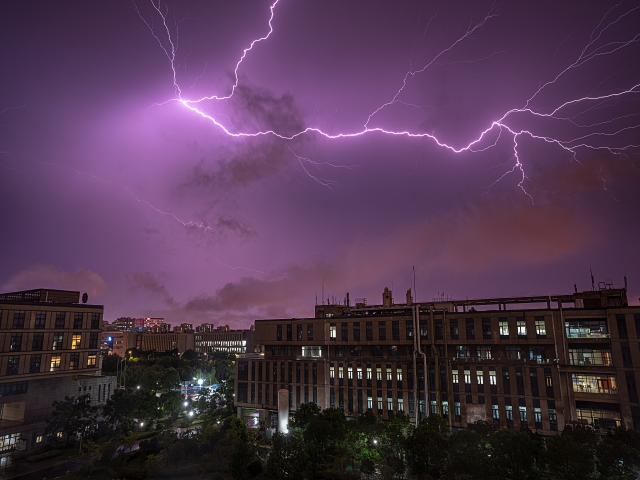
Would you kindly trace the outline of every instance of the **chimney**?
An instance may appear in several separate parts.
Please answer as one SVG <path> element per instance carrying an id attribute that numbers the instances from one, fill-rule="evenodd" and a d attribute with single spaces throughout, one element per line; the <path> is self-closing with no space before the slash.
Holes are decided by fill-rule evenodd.
<path id="1" fill-rule="evenodd" d="M 411 306 L 412 304 L 412 292 L 411 288 L 407 290 L 406 295 L 406 304 L 407 306 Z"/>
<path id="2" fill-rule="evenodd" d="M 385 287 L 385 289 L 383 293 L 383 306 L 386 307 L 391 307 L 393 303 L 392 292 L 387 288 L 389 287 Z"/>

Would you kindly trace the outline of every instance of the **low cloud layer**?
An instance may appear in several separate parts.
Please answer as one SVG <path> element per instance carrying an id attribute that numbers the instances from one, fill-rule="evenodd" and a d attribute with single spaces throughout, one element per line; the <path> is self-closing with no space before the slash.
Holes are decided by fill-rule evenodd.
<path id="1" fill-rule="evenodd" d="M 86 292 L 91 296 L 99 296 L 104 295 L 107 291 L 107 284 L 100 274 L 85 268 L 78 268 L 72 271 L 66 271 L 54 265 L 39 265 L 19 272 L 12 277 L 3 286 L 3 291 L 15 291 L 39 288 L 44 288 L 74 290 L 82 292 Z"/>

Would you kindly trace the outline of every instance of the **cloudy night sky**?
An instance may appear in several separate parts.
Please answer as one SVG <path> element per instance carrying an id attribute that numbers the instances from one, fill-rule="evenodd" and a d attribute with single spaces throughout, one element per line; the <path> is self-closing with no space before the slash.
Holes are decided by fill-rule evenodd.
<path id="1" fill-rule="evenodd" d="M 163 1 L 157 10 L 150 0 L 94 2 L 61 0 L 55 2 L 15 0 L 2 3 L 0 18 L 0 184 L 2 248 L 1 291 L 46 287 L 88 291 L 90 303 L 105 304 L 105 320 L 126 316 L 162 316 L 174 324 L 186 321 L 247 328 L 255 318 L 311 316 L 322 292 L 333 301 L 366 296 L 370 304 L 381 303 L 384 286 L 392 287 L 396 301 L 402 303 L 416 273 L 417 300 L 426 302 L 439 295 L 460 298 L 558 294 L 591 289 L 590 267 L 597 282 L 611 278 L 618 288 L 628 276 L 630 303 L 638 304 L 640 285 L 640 12 L 637 2 L 568 1 L 564 2 L 278 0 L 269 29 L 270 1 Z"/>

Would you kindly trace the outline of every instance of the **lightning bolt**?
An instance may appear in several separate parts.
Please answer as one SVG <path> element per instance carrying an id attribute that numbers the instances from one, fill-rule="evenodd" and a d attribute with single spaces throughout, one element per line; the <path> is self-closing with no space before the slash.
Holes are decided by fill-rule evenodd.
<path id="1" fill-rule="evenodd" d="M 158 43 L 169 62 L 176 96 L 169 100 L 181 103 L 184 107 L 208 121 L 228 136 L 238 138 L 251 138 L 269 136 L 288 141 L 307 135 L 316 135 L 335 140 L 373 134 L 428 139 L 438 146 L 455 154 L 481 152 L 496 146 L 506 132 L 512 147 L 512 168 L 508 169 L 491 184 L 489 188 L 513 173 L 519 176 L 518 188 L 533 201 L 532 195 L 527 192 L 525 184 L 528 180 L 519 150 L 519 139 L 524 136 L 556 146 L 568 154 L 574 161 L 579 162 L 578 153 L 582 150 L 603 150 L 616 155 L 627 154 L 640 147 L 634 144 L 618 146 L 615 142 L 622 134 L 640 128 L 638 124 L 617 128 L 613 130 L 593 131 L 567 138 L 561 138 L 537 133 L 532 129 L 514 128 L 512 118 L 521 116 L 565 122 L 581 129 L 610 126 L 618 121 L 638 117 L 637 113 L 622 115 L 599 122 L 579 123 L 575 118 L 597 109 L 610 107 L 615 101 L 624 101 L 640 93 L 640 83 L 611 93 L 596 95 L 578 96 L 547 109 L 533 107 L 541 95 L 573 71 L 601 57 L 608 56 L 640 41 L 640 33 L 622 40 L 602 41 L 604 35 L 640 7 L 635 7 L 621 13 L 616 13 L 622 2 L 610 7 L 591 32 L 590 38 L 575 60 L 547 80 L 540 83 L 521 107 L 509 109 L 466 144 L 455 145 L 442 141 L 433 133 L 405 130 L 396 130 L 379 126 L 370 126 L 380 112 L 397 103 L 424 110 L 425 106 L 416 105 L 401 99 L 409 83 L 434 66 L 461 63 L 473 63 L 504 52 L 495 52 L 488 56 L 474 60 L 445 61 L 444 57 L 461 44 L 471 39 L 472 35 L 498 15 L 495 4 L 479 22 L 470 22 L 464 33 L 455 39 L 423 65 L 414 68 L 413 60 L 409 57 L 409 68 L 394 93 L 367 116 L 361 129 L 348 132 L 330 133 L 312 125 L 292 134 L 286 134 L 270 129 L 254 131 L 240 131 L 233 126 L 233 131 L 218 119 L 220 115 L 205 112 L 200 104 L 230 100 L 239 86 L 239 70 L 256 45 L 269 39 L 274 31 L 273 23 L 276 9 L 284 0 L 275 0 L 269 7 L 268 29 L 263 35 L 251 41 L 242 52 L 233 70 L 233 82 L 227 94 L 211 95 L 195 99 L 184 98 L 179 84 L 176 66 L 178 22 L 172 30 L 167 20 L 168 7 L 161 5 L 160 1 L 150 0 L 153 10 L 160 20 L 160 27 L 156 29 L 152 21 L 146 20 L 134 2 L 136 11 Z M 336 182 L 312 174 L 307 166 L 318 167 L 323 164 L 297 154 L 289 147 L 304 172 L 316 182 L 329 188 L 336 186 Z M 573 108 L 582 108 L 581 112 L 573 115 L 566 112 Z M 611 193 L 603 179 L 603 187 Z M 568 40 L 571 32 L 558 48 Z M 435 16 L 429 20 L 428 28 Z"/>

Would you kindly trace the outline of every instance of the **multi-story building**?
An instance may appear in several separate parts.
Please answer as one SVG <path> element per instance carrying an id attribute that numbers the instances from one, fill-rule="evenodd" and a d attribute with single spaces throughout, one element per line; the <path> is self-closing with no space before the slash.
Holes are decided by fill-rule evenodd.
<path id="1" fill-rule="evenodd" d="M 231 330 L 228 325 L 219 327 L 208 332 L 194 333 L 195 352 L 207 355 L 214 351 L 221 351 L 230 353 L 241 354 L 253 351 L 254 326 L 247 330 Z"/>
<path id="2" fill-rule="evenodd" d="M 8 463 L 10 451 L 33 448 L 45 440 L 44 429 L 54 401 L 87 393 L 92 396 L 92 402 L 98 404 L 106 402 L 115 387 L 113 377 L 100 377 L 100 342 L 103 323 L 103 306 L 80 304 L 80 292 L 43 289 L 0 294 L 0 466 Z"/>
<path id="3" fill-rule="evenodd" d="M 197 333 L 206 333 L 215 331 L 215 327 L 214 324 L 210 323 L 203 323 L 200 325 L 196 326 L 195 331 Z"/>
<path id="4" fill-rule="evenodd" d="M 628 306 L 625 290 L 606 285 L 600 289 L 567 295 L 482 299 L 457 301 L 440 299 L 414 304 L 409 290 L 405 304 L 394 305 L 391 292 L 385 289 L 382 305 L 370 306 L 361 298 L 353 308 L 347 298 L 343 305 L 316 305 L 315 318 L 268 320 L 256 320 L 255 325 L 255 353 L 241 356 L 236 363 L 236 407 L 259 409 L 267 425 L 275 425 L 279 389 L 289 390 L 289 407 L 294 412 L 301 403 L 314 402 L 322 408 L 333 407 L 343 408 L 347 416 L 356 416 L 368 410 L 385 419 L 391 412 L 405 412 L 414 421 L 431 414 L 442 415 L 453 429 L 464 427 L 480 419 L 501 427 L 528 427 L 546 435 L 562 430 L 566 424 L 587 424 L 599 429 L 621 425 L 640 430 L 640 407 L 637 389 L 637 377 L 640 373 L 640 307 Z"/>

